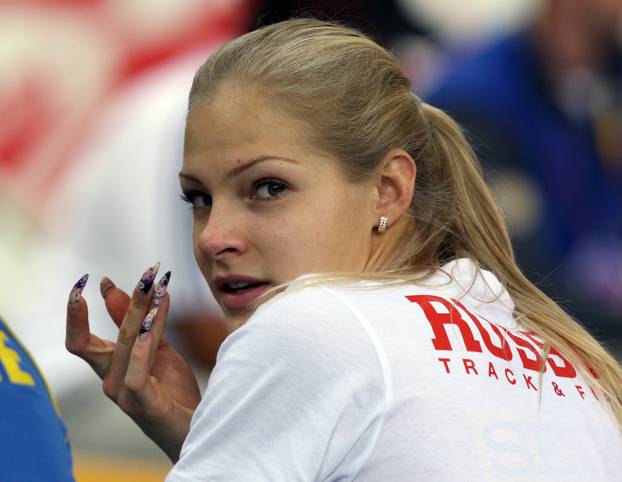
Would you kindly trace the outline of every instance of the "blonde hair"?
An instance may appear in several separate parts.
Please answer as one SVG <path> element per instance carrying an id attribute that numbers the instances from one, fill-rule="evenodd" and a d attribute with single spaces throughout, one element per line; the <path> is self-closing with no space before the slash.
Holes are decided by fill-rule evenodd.
<path id="1" fill-rule="evenodd" d="M 588 380 L 591 386 L 604 392 L 618 426 L 622 427 L 622 369 L 616 361 L 592 336 L 522 274 L 516 263 L 505 223 L 483 179 L 479 163 L 458 125 L 440 110 L 421 102 L 410 90 L 410 83 L 393 56 L 360 32 L 337 24 L 311 19 L 294 19 L 258 29 L 228 43 L 211 56 L 196 74 L 189 97 L 189 109 L 200 100 L 214 97 L 224 82 L 257 89 L 289 115 L 304 122 L 309 143 L 341 159 L 343 172 L 353 181 L 363 180 L 372 174 L 385 154 L 392 148 L 402 148 L 412 156 L 417 166 L 414 199 L 409 213 L 415 225 L 383 273 L 347 274 L 361 278 L 401 280 L 411 281 L 436 270 L 448 260 L 465 257 L 474 260 L 479 267 L 492 271 L 507 289 L 515 304 L 515 315 L 525 327 L 538 335 L 545 343 L 545 359 L 552 346 L 576 366 Z M 324 279 L 337 280 L 344 275 L 327 275 Z"/>

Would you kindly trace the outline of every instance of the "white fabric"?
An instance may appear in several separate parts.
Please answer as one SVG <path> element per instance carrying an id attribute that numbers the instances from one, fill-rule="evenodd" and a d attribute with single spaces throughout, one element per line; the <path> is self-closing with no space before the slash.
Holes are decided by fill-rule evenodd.
<path id="1" fill-rule="evenodd" d="M 290 287 L 287 292 L 263 305 L 244 326 L 232 334 L 221 347 L 218 362 L 194 418 L 180 458 L 166 481 L 410 481 L 417 480 L 468 481 L 509 480 L 552 481 L 619 480 L 622 469 L 622 436 L 580 376 L 557 376 L 573 370 L 553 354 L 539 386 L 537 372 L 526 368 L 519 353 L 529 359 L 534 353 L 523 345 L 528 338 L 513 319 L 513 301 L 489 271 L 477 277 L 474 265 L 465 259 L 444 266 L 455 282 L 442 272 L 420 285 L 378 288 L 326 286 Z M 488 347 L 500 344 L 499 332 L 507 342 L 506 351 L 493 354 Z M 430 319 L 442 319 L 460 302 L 451 311 L 455 324 L 434 324 Z M 406 296 L 433 295 L 445 300 L 413 299 Z M 435 349 L 433 340 L 442 344 L 443 333 L 450 348 Z M 490 334 L 487 346 L 483 333 Z M 504 329 L 511 330 L 518 343 Z"/>

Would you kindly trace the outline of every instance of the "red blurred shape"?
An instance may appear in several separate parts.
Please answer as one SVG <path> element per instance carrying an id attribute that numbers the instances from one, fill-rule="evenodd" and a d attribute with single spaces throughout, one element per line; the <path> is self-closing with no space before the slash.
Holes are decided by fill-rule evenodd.
<path id="1" fill-rule="evenodd" d="M 3 119 L 0 131 L 0 165 L 5 172 L 19 170 L 24 162 L 30 158 L 29 153 L 35 146 L 33 140 L 45 138 L 50 132 L 54 123 L 54 110 L 42 84 L 42 80 L 30 78 L 23 82 L 16 93 L 8 96 L 0 95 L 0 119 Z"/>

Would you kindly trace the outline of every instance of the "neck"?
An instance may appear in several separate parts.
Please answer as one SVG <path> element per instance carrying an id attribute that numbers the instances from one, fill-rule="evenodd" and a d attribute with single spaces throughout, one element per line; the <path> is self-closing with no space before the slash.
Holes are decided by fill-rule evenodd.
<path id="1" fill-rule="evenodd" d="M 379 272 L 399 268 L 396 264 L 397 257 L 407 249 L 407 244 L 406 240 L 411 238 L 414 227 L 411 219 L 406 216 L 402 216 L 394 225 L 390 225 L 384 233 L 375 233 L 370 254 L 363 272 Z"/>

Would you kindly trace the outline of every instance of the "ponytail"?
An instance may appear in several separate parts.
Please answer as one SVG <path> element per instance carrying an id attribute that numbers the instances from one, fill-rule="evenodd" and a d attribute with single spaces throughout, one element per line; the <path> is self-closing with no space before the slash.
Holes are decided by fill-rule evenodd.
<path id="1" fill-rule="evenodd" d="M 457 211 L 450 216 L 451 222 L 444 230 L 448 238 L 439 244 L 439 248 L 444 245 L 452 246 L 451 257 L 470 257 L 483 268 L 493 271 L 507 289 L 515 304 L 515 316 L 520 323 L 544 341 L 545 359 L 553 347 L 582 373 L 592 387 L 603 394 L 618 425 L 622 429 L 622 369 L 616 360 L 578 323 L 559 306 L 525 277 L 516 264 L 509 236 L 503 218 L 482 178 L 479 164 L 473 151 L 458 125 L 442 111 L 424 103 L 422 113 L 429 132 L 429 142 L 422 153 L 421 164 L 442 164 L 446 166 L 447 183 Z M 418 199 L 413 202 L 413 212 L 418 212 Z M 414 267 L 424 260 L 410 260 Z M 437 256 L 448 249 L 444 247 L 437 252 Z"/>

